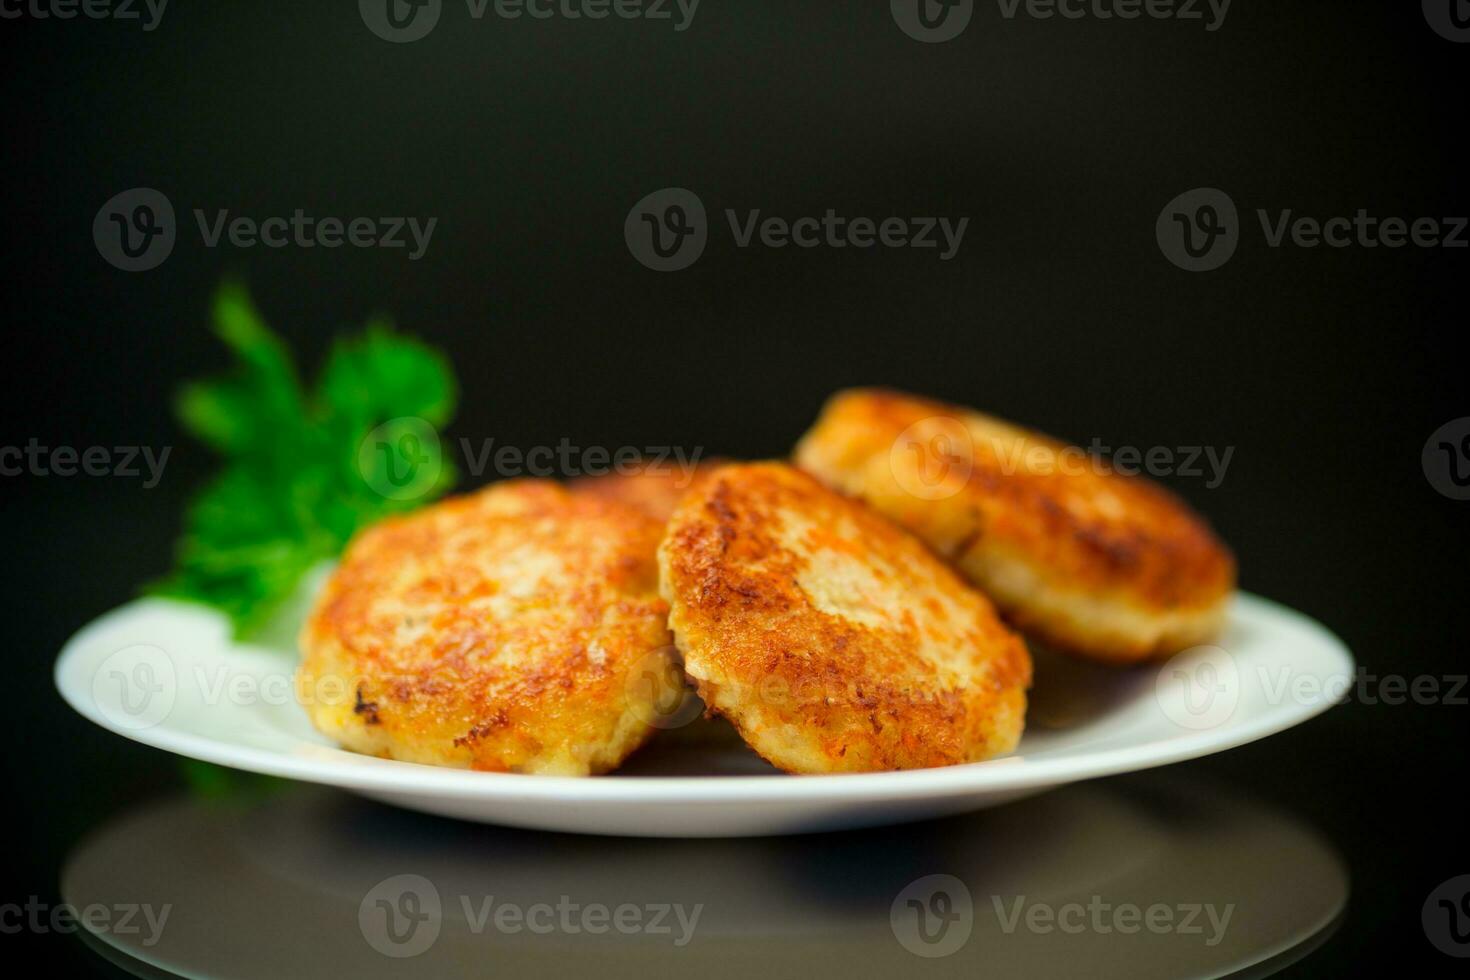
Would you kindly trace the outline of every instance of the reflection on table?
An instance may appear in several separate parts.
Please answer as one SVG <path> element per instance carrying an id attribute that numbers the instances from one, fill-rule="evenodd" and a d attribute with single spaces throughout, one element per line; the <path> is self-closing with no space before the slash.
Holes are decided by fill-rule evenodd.
<path id="1" fill-rule="evenodd" d="M 1169 978 L 1268 974 L 1306 954 L 1329 933 L 1347 902 L 1347 869 L 1321 838 L 1287 814 L 1251 802 L 1180 767 L 1068 788 L 1001 808 L 933 822 L 846 833 L 779 838 L 691 840 L 595 838 L 470 825 L 404 812 L 322 788 L 256 782 L 208 798 L 176 798 L 118 817 L 87 838 L 71 855 L 62 880 L 63 897 L 74 907 L 136 908 L 127 928 L 115 913 L 91 937 L 115 963 L 132 964 L 137 974 L 230 977 L 329 976 L 650 976 L 677 970 L 702 979 L 729 976 L 1061 976 Z"/>

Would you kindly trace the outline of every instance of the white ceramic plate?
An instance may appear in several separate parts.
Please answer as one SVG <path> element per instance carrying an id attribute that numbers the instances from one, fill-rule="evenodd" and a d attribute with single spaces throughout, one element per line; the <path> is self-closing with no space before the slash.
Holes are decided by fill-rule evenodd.
<path id="1" fill-rule="evenodd" d="M 55 667 L 57 689 L 78 712 L 107 729 L 170 752 L 244 770 L 335 786 L 405 807 L 469 820 L 541 829 L 630 836 L 702 837 L 780 834 L 894 823 L 983 808 L 1077 781 L 1157 766 L 1211 754 L 1279 732 L 1319 713 L 1349 692 L 1355 664 L 1341 642 L 1313 620 L 1262 598 L 1240 594 L 1218 646 L 1197 648 L 1161 665 L 1118 671 L 1081 664 L 1040 651 L 1026 734 L 1016 754 L 984 763 L 898 772 L 812 776 L 781 775 L 745 748 L 723 723 L 701 721 L 660 733 L 615 776 L 577 778 L 472 772 L 384 760 L 342 751 L 314 732 L 296 699 L 291 679 L 296 657 L 289 640 L 250 646 L 232 642 L 224 618 L 200 607 L 153 598 L 129 604 L 91 623 L 68 642 Z M 293 636 L 289 615 L 280 636 Z"/>

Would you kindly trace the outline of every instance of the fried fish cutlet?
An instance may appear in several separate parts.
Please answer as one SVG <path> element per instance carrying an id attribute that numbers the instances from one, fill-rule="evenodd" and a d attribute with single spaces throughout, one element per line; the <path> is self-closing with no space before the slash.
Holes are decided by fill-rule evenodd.
<path id="1" fill-rule="evenodd" d="M 1104 662 L 1127 663 L 1167 655 L 1210 638 L 1222 625 L 1235 580 L 1234 559 L 1204 521 L 1180 500 L 1146 479 L 1118 474 L 1076 448 L 971 410 L 881 390 L 858 389 L 835 394 L 793 453 L 797 464 L 829 485 L 859 498 L 919 536 L 985 591 L 1012 623 L 1057 647 Z"/>
<path id="2" fill-rule="evenodd" d="M 697 478 L 717 464 L 712 461 L 691 464 L 645 461 L 628 473 L 612 472 L 574 479 L 568 484 L 573 491 L 630 505 L 665 523 L 682 497 Z"/>
<path id="3" fill-rule="evenodd" d="M 1021 736 L 1032 663 L 1023 642 L 1003 625 L 990 604 L 908 533 L 787 464 L 760 463 L 722 466 L 701 479 L 676 509 L 659 552 L 661 591 L 670 606 L 670 623 L 687 671 L 710 709 L 728 717 L 752 749 L 779 767 L 799 774 L 920 768 L 983 760 L 1013 750 Z"/>
<path id="4" fill-rule="evenodd" d="M 664 602 L 657 596 L 655 554 L 663 524 L 628 506 L 573 494 L 551 481 L 507 482 L 380 523 L 357 537 L 323 590 L 302 632 L 298 690 L 316 728 L 351 750 L 406 761 L 483 770 L 582 775 L 612 769 L 651 734 L 653 686 L 627 682 L 631 675 L 676 669 Z"/>

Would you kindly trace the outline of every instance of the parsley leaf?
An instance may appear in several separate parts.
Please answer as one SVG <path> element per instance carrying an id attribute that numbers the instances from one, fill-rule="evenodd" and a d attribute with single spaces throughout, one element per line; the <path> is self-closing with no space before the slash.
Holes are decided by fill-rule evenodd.
<path id="1" fill-rule="evenodd" d="M 214 330 L 238 361 L 230 373 L 185 385 L 177 397 L 177 413 L 183 427 L 223 456 L 222 469 L 188 506 L 172 573 L 148 588 L 154 593 L 201 602 L 226 612 L 240 635 L 258 631 L 313 567 L 339 554 L 356 531 L 390 514 L 412 509 L 444 493 L 454 484 L 455 471 L 440 449 L 438 431 L 452 416 L 458 392 L 451 366 L 442 354 L 376 320 L 359 335 L 337 339 L 315 387 L 305 390 L 287 345 L 265 325 L 242 286 L 227 283 L 218 290 L 213 309 Z"/>

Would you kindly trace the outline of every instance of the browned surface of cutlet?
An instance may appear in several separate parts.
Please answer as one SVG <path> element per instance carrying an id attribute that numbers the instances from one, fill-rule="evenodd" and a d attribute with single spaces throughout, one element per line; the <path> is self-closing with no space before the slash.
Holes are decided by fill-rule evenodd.
<path id="1" fill-rule="evenodd" d="M 985 590 L 1011 621 L 1063 648 L 1106 661 L 1124 662 L 1166 654 L 1210 637 L 1219 627 L 1236 578 L 1234 558 L 1201 517 L 1168 491 L 1144 478 L 1112 472 L 1067 444 L 968 409 L 878 389 L 858 389 L 836 394 L 795 450 L 795 462 L 833 487 L 857 497 L 917 534 Z"/>
<path id="2" fill-rule="evenodd" d="M 672 659 L 665 604 L 657 597 L 655 552 L 663 525 L 630 506 L 574 494 L 548 481 L 513 481 L 379 523 L 356 538 L 326 585 L 302 633 L 301 695 L 318 729 L 356 751 L 415 762 L 489 770 L 583 774 L 611 769 L 651 733 L 644 696 L 653 692 L 628 678 Z M 338 699 L 324 693 L 336 685 L 347 693 Z"/>
<path id="3" fill-rule="evenodd" d="M 711 709 L 727 716 L 755 750 L 782 769 L 805 773 L 916 768 L 975 761 L 1013 750 L 1021 734 L 1031 667 L 1024 643 L 1002 624 L 989 603 L 906 532 L 784 463 L 728 465 L 705 477 L 676 509 L 660 552 L 661 586 L 685 666 Z"/>
<path id="4" fill-rule="evenodd" d="M 719 464 L 715 460 L 686 465 L 670 460 L 645 460 L 626 473 L 614 472 L 582 477 L 570 481 L 569 487 L 575 492 L 629 505 L 662 522 L 666 522 L 683 496 L 701 474 L 706 473 Z"/>

